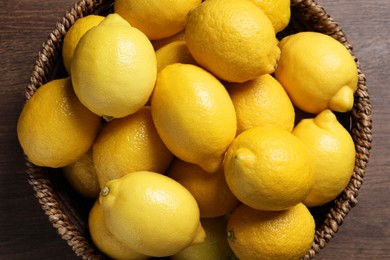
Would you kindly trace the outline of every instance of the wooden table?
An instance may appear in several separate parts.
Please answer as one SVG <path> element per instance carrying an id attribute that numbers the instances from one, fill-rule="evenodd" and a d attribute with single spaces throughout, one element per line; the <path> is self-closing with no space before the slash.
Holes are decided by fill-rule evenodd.
<path id="1" fill-rule="evenodd" d="M 30 0 L 0 0 L 0 115 L 0 199 L 0 259 L 77 259 L 74 253 L 56 233 L 34 197 L 32 189 L 27 183 L 23 155 L 16 136 L 16 123 L 23 104 L 23 89 L 27 85 L 33 64 L 39 50 L 57 21 L 73 4 L 75 0 L 50 0 L 46 1 Z M 350 213 L 336 236 L 316 258 L 321 259 L 390 259 L 390 167 L 390 160 L 387 152 L 390 148 L 390 137 L 388 129 L 390 125 L 389 107 L 390 95 L 389 87 L 390 57 L 390 0 L 319 0 L 331 16 L 341 25 L 349 40 L 354 46 L 355 55 L 359 58 L 363 71 L 367 77 L 367 83 L 373 107 L 373 147 L 363 186 L 358 197 L 359 203 Z"/>

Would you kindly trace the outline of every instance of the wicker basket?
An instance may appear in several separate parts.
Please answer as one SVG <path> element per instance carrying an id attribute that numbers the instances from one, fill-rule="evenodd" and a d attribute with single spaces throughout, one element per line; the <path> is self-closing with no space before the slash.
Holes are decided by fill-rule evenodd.
<path id="1" fill-rule="evenodd" d="M 348 185 L 340 196 L 334 201 L 323 206 L 311 209 L 316 221 L 316 228 L 315 239 L 311 249 L 304 257 L 304 259 L 312 258 L 332 239 L 352 207 L 356 205 L 358 192 L 362 184 L 366 166 L 368 161 L 372 138 L 371 133 L 372 122 L 371 117 L 371 107 L 364 74 L 360 71 L 359 61 L 355 58 L 359 75 L 358 88 L 355 94 L 354 107 L 350 113 L 337 115 L 340 121 L 350 132 L 356 146 L 356 155 L 354 173 Z M 78 256 L 84 259 L 102 259 L 106 258 L 102 253 L 98 251 L 91 241 L 88 230 L 87 219 L 89 210 L 93 202 L 82 198 L 71 189 L 61 174 L 47 173 L 58 170 L 39 167 L 35 166 L 26 159 L 28 180 L 34 190 L 35 195 L 52 225 Z M 61 47 L 64 36 L 72 24 L 79 18 L 92 13 L 103 15 L 113 12 L 113 0 L 80 0 L 61 19 L 50 34 L 38 56 L 31 75 L 29 84 L 25 90 L 26 99 L 30 98 L 41 85 L 55 78 L 65 77 L 66 73 L 61 61 Z M 328 15 L 324 9 L 313 0 L 291 0 L 292 17 L 289 26 L 277 36 L 280 37 L 300 31 L 316 31 L 332 36 L 344 45 L 353 54 L 352 49 L 339 25 Z"/>

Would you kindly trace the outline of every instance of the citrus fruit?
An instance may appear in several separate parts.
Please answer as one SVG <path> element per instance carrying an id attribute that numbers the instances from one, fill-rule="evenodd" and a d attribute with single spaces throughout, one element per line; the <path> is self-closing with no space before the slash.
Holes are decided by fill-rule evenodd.
<path id="1" fill-rule="evenodd" d="M 211 218 L 221 216 L 230 213 L 238 204 L 238 200 L 232 193 L 227 185 L 224 175 L 223 169 L 221 168 L 216 172 L 211 174 L 204 171 L 203 169 L 196 165 L 185 162 L 179 159 L 175 159 L 167 170 L 166 175 L 171 178 L 182 184 L 185 188 L 189 190 L 196 200 L 198 204 L 200 212 L 200 216 L 203 218 Z"/>
<path id="2" fill-rule="evenodd" d="M 303 201 L 310 191 L 314 182 L 314 174 L 313 159 L 302 141 L 288 131 L 272 127 L 256 127 L 245 131 L 238 136 L 232 143 L 227 152 L 224 163 L 224 169 L 226 180 L 233 194 L 242 202 L 253 208 L 260 210 L 283 210 L 291 207 Z"/>
<path id="3" fill-rule="evenodd" d="M 264 12 L 270 20 L 273 26 L 276 33 L 282 31 L 288 24 L 290 20 L 291 15 L 290 6 L 290 0 L 251 0 L 254 3 L 264 11 Z"/>
<path id="4" fill-rule="evenodd" d="M 74 162 L 64 167 L 63 170 L 64 175 L 72 187 L 79 193 L 88 198 L 94 199 L 98 198 L 100 190 L 99 186 L 96 172 L 92 157 L 92 148 L 86 153 L 82 157 Z"/>
<path id="5" fill-rule="evenodd" d="M 315 161 L 315 182 L 313 188 L 304 201 L 305 204 L 310 207 L 315 206 L 319 206 L 335 199 L 346 187 L 353 173 L 355 161 L 355 148 L 354 143 L 348 131 L 338 122 L 336 116 L 328 109 L 322 112 L 313 119 L 305 119 L 300 121 L 293 131 L 293 134 L 303 141 L 309 149 Z"/>
<path id="6" fill-rule="evenodd" d="M 294 121 L 295 115 L 294 108 L 286 92 L 281 84 L 269 74 L 265 74 L 255 79 L 242 83 L 236 83 L 230 84 L 227 87 L 229 93 L 236 111 L 237 119 L 237 134 L 256 126 L 269 126 L 281 128 L 291 132 L 294 126 Z"/>
<path id="7" fill-rule="evenodd" d="M 173 42 L 168 44 L 162 47 L 156 51 L 157 67 L 157 72 L 159 72 L 168 65 L 176 63 L 191 64 L 196 64 L 195 60 L 194 60 L 189 52 L 185 41 L 175 41 Z"/>
<path id="8" fill-rule="evenodd" d="M 130 248 L 125 244 L 120 242 L 115 238 L 107 227 L 105 222 L 105 218 L 103 210 L 98 200 L 96 200 L 90 211 L 88 219 L 88 225 L 90 234 L 92 240 L 98 249 L 108 256 L 114 259 L 123 260 L 139 260 L 148 259 L 148 257 L 140 254 L 136 252 Z"/>
<path id="9" fill-rule="evenodd" d="M 151 42 L 153 46 L 156 51 L 162 47 L 172 42 L 177 41 L 185 40 L 185 29 L 183 29 L 183 30 L 169 37 L 158 40 L 152 40 Z"/>
<path id="10" fill-rule="evenodd" d="M 177 63 L 166 66 L 158 75 L 154 91 L 151 100 L 151 105 L 153 120 L 158 133 L 165 144 L 174 155 L 184 161 L 198 165 L 208 172 L 216 172 L 221 166 L 224 154 L 235 136 L 236 130 L 236 116 L 234 107 L 228 93 L 223 85 L 211 74 L 202 68 L 189 64 L 181 64 Z"/>
<path id="11" fill-rule="evenodd" d="M 297 260 L 304 256 L 310 249 L 314 239 L 315 229 L 315 222 L 311 214 L 304 204 L 300 203 L 289 209 L 282 211 L 264 211 L 256 210 L 244 204 L 242 204 L 234 210 L 229 219 L 227 227 L 228 237 L 229 244 L 236 256 L 240 259 L 253 260 L 257 259 L 274 260 Z"/>
<path id="12" fill-rule="evenodd" d="M 71 69 L 72 81 L 75 92 L 83 104 L 96 114 L 118 118 L 126 116 L 135 112 L 147 102 L 153 90 L 156 78 L 157 70 L 155 53 L 153 47 L 147 37 L 140 31 L 132 26 L 117 14 L 110 14 L 98 25 L 89 30 L 80 40 L 74 52 Z"/>
<path id="13" fill-rule="evenodd" d="M 328 108 L 334 111 L 341 112 L 346 112 L 352 109 L 354 98 L 354 93 L 357 88 L 358 76 L 357 68 L 353 57 L 348 51 L 345 46 L 330 36 L 315 32 L 300 32 L 295 34 L 287 36 L 280 41 L 279 46 L 281 50 L 281 54 L 275 74 L 276 79 L 284 86 L 294 105 L 306 112 L 317 114 Z"/>
<path id="14" fill-rule="evenodd" d="M 170 257 L 170 259 L 175 260 L 200 260 L 198 259 L 207 260 L 223 260 L 231 259 L 233 254 L 227 241 L 226 236 L 227 216 L 221 216 L 223 217 L 209 218 L 201 218 L 201 223 L 206 233 L 206 238 L 204 242 L 198 244 L 192 245 L 188 247 L 176 254 Z"/>
<path id="15" fill-rule="evenodd" d="M 17 134 L 21 147 L 28 158 L 34 165 L 55 168 L 63 167 L 77 160 L 88 151 L 98 133 L 102 119 L 81 104 L 74 92 L 69 77 L 67 78 L 53 80 L 41 86 L 26 103 L 19 117 L 17 125 Z"/>
<path id="16" fill-rule="evenodd" d="M 97 25 L 104 19 L 104 16 L 96 15 L 91 14 L 84 17 L 79 18 L 69 29 L 67 33 L 65 34 L 63 42 L 62 50 L 62 54 L 64 66 L 69 75 L 71 71 L 71 62 L 73 57 L 74 51 L 80 39 L 88 30 Z"/>
<path id="17" fill-rule="evenodd" d="M 199 210 L 196 201 L 189 191 L 177 182 L 172 179 L 161 174 L 145 171 L 139 171 L 130 173 L 118 179 L 110 181 L 107 184 L 102 190 L 99 200 L 103 208 L 107 226 L 114 236 L 121 242 L 127 244 L 130 248 L 145 255 L 154 256 L 167 256 L 172 255 L 182 250 L 192 244 L 204 241 L 205 237 L 205 233 L 200 223 Z"/>
<path id="18" fill-rule="evenodd" d="M 189 14 L 185 34 L 187 45 L 190 52 L 198 64 L 205 68 L 222 80 L 234 82 L 243 82 L 257 77 L 264 74 L 273 72 L 280 54 L 274 29 L 271 22 L 261 9 L 250 1 L 244 0 L 209 0 L 203 2 L 197 7 L 191 10 Z"/>
<path id="19" fill-rule="evenodd" d="M 133 26 L 139 29 L 147 35 L 149 39 L 153 40 L 165 38 L 177 33 L 185 28 L 187 15 L 190 9 L 194 8 L 202 2 L 201 0 L 189 0 L 185 1 L 177 0 L 145 0 L 141 1 L 121 0 L 117 0 L 114 4 L 114 11 L 119 14 Z"/>
<path id="20" fill-rule="evenodd" d="M 118 178 L 133 171 L 146 170 L 164 173 L 173 158 L 173 156 L 161 140 L 154 126 L 151 114 L 151 109 L 147 106 L 143 106 L 140 110 L 133 114 L 123 118 L 114 119 L 105 124 L 101 132 L 98 136 L 93 146 L 93 161 L 95 165 L 99 183 L 101 188 L 105 185 L 107 181 Z"/>

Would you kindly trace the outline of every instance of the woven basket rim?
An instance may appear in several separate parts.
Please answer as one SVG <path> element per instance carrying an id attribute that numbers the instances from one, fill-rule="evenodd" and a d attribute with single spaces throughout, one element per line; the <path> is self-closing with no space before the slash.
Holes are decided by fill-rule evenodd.
<path id="1" fill-rule="evenodd" d="M 311 25 L 305 29 L 323 33 L 331 36 L 343 44 L 353 56 L 358 70 L 358 87 L 355 93 L 355 101 L 350 115 L 352 123 L 350 132 L 355 144 L 356 154 L 354 173 L 348 185 L 342 193 L 332 204 L 321 226 L 316 228 L 315 238 L 312 247 L 302 259 L 312 259 L 333 238 L 349 212 L 357 203 L 358 192 L 362 185 L 370 153 L 372 138 L 372 111 L 365 76 L 361 70 L 359 61 L 354 55 L 352 47 L 341 28 L 325 10 L 314 0 L 291 0 L 292 18 L 305 25 Z M 105 258 L 81 231 L 74 218 L 64 212 L 64 206 L 59 203 L 59 199 L 48 176 L 48 169 L 36 166 L 26 159 L 27 175 L 29 184 L 33 187 L 34 194 L 56 231 L 68 244 L 77 255 L 84 259 L 100 259 Z M 29 83 L 24 90 L 27 101 L 41 85 L 49 81 L 55 73 L 61 53 L 62 40 L 68 30 L 77 19 L 89 14 L 95 13 L 102 14 L 111 8 L 114 0 L 79 0 L 56 24 L 45 43 L 44 42 L 33 67 Z"/>

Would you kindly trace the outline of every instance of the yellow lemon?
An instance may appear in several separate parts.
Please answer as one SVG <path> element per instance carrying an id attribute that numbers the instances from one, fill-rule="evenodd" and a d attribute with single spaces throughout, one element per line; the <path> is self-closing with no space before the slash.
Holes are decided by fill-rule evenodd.
<path id="1" fill-rule="evenodd" d="M 185 29 L 183 29 L 183 30 L 169 37 L 158 40 L 155 40 L 151 41 L 151 42 L 153 46 L 156 51 L 162 47 L 172 42 L 177 41 L 185 40 Z"/>
<path id="2" fill-rule="evenodd" d="M 179 32 L 185 28 L 187 15 L 190 10 L 198 5 L 203 1 L 199 0 L 189 0 L 185 1 L 175 0 L 144 0 L 140 1 L 124 0 L 116 0 L 114 4 L 114 10 L 123 17 L 133 26 L 139 29 L 147 35 L 149 39 L 153 40 L 165 38 Z"/>
<path id="3" fill-rule="evenodd" d="M 263 10 L 272 23 L 273 26 L 275 30 L 275 32 L 279 32 L 283 30 L 288 24 L 290 20 L 291 15 L 290 6 L 290 0 L 250 0 Z"/>
<path id="4" fill-rule="evenodd" d="M 315 233 L 315 221 L 306 206 L 301 203 L 285 211 L 260 211 L 243 204 L 238 207 L 230 216 L 227 228 L 228 236 L 228 242 L 236 256 L 240 259 L 251 260 L 261 259 L 268 260 L 300 260 L 309 250 L 313 242 Z"/>
<path id="5" fill-rule="evenodd" d="M 336 116 L 329 110 L 325 110 L 313 119 L 304 119 L 293 129 L 293 134 L 303 141 L 310 150 L 314 158 L 315 164 L 315 183 L 311 191 L 303 202 L 309 207 L 322 205 L 335 199 L 344 189 L 347 185 L 353 173 L 355 160 L 355 150 L 354 143 L 349 133 L 337 120 Z"/>
<path id="6" fill-rule="evenodd" d="M 156 59 L 154 49 L 147 37 L 137 29 L 131 26 L 122 18 L 117 14 L 110 14 L 98 25 L 88 31 L 80 40 L 77 46 L 73 57 L 71 69 L 72 81 L 75 92 L 83 104 L 96 114 L 101 115 L 115 117 L 123 117 L 135 112 L 147 102 L 153 90 L 156 78 L 157 70 Z"/>
<path id="7" fill-rule="evenodd" d="M 159 72 L 168 65 L 176 63 L 191 64 L 196 64 L 195 60 L 194 60 L 189 52 L 185 41 L 175 41 L 173 42 L 168 44 L 162 47 L 156 51 L 157 67 L 157 71 Z"/>
<path id="8" fill-rule="evenodd" d="M 281 54 L 275 74 L 276 78 L 284 87 L 292 100 L 293 104 L 302 110 L 310 113 L 317 114 L 328 108 L 334 111 L 341 112 L 346 112 L 352 109 L 354 98 L 354 93 L 357 89 L 358 75 L 357 68 L 353 57 L 342 44 L 330 36 L 315 32 L 301 32 L 286 37 L 281 40 L 279 46 L 281 50 Z"/>
<path id="9" fill-rule="evenodd" d="M 62 52 L 63 62 L 66 70 L 70 75 L 71 67 L 71 62 L 73 58 L 74 51 L 80 39 L 88 30 L 97 25 L 104 19 L 104 16 L 96 15 L 91 14 L 87 16 L 80 18 L 72 25 L 66 34 L 63 41 Z"/>
<path id="10" fill-rule="evenodd" d="M 106 124 L 93 145 L 93 160 L 95 165 L 99 183 L 101 188 L 111 179 L 116 179 L 130 172 L 142 170 L 146 170 L 164 173 L 173 158 L 173 156 L 161 140 L 153 124 L 150 107 L 145 106 L 135 113 L 126 117 L 114 119 Z"/>
<path id="11" fill-rule="evenodd" d="M 294 126 L 294 122 L 295 114 L 293 105 L 282 85 L 274 78 L 270 74 L 265 74 L 253 80 L 241 83 L 230 84 L 227 88 L 235 108 L 237 117 L 237 134 L 256 126 L 269 126 L 281 128 L 291 132 Z"/>
<path id="12" fill-rule="evenodd" d="M 264 74 L 273 72 L 280 54 L 274 29 L 271 22 L 261 9 L 250 1 L 244 0 L 208 0 L 191 10 L 189 14 L 185 34 L 187 45 L 190 52 L 198 64 L 210 71 L 220 79 L 233 82 L 243 82 L 257 77 Z"/>
<path id="13" fill-rule="evenodd" d="M 81 104 L 74 92 L 69 78 L 65 78 L 51 81 L 41 86 L 27 102 L 23 108 L 19 117 L 17 125 L 17 133 L 18 139 L 23 150 L 30 161 L 36 165 L 55 168 L 62 167 L 72 163 L 77 160 L 88 151 L 97 135 L 101 124 L 101 118 L 89 110 Z"/>
<path id="14" fill-rule="evenodd" d="M 74 162 L 64 167 L 63 170 L 64 175 L 72 187 L 79 193 L 88 198 L 96 199 L 99 195 L 100 189 L 95 168 L 92 157 L 92 149 L 91 149 L 81 157 L 81 158 Z"/>
<path id="15" fill-rule="evenodd" d="M 196 201 L 189 191 L 177 182 L 172 179 L 161 174 L 145 171 L 140 171 L 127 174 L 119 179 L 110 181 L 102 190 L 99 200 L 103 208 L 106 223 L 108 228 L 117 239 L 137 252 L 145 255 L 154 256 L 167 256 L 175 254 L 192 244 L 203 242 L 205 238 L 205 233 L 200 222 L 199 210 Z"/>
<path id="16" fill-rule="evenodd" d="M 221 216 L 230 213 L 239 203 L 236 197 L 233 195 L 228 186 L 225 179 L 223 170 L 221 167 L 216 173 L 208 173 L 198 166 L 193 164 L 187 163 L 178 159 L 175 159 L 169 168 L 166 173 L 167 176 L 175 180 L 188 189 L 197 201 L 200 211 L 200 216 L 203 218 L 211 218 Z"/>
<path id="17" fill-rule="evenodd" d="M 260 210 L 283 210 L 291 207 L 303 201 L 309 193 L 314 183 L 314 172 L 313 159 L 303 142 L 290 132 L 278 128 L 268 127 L 256 127 L 245 131 L 238 136 L 232 143 L 227 152 L 224 163 L 224 168 L 226 180 L 234 195 L 242 202 L 253 208 Z"/>
<path id="18" fill-rule="evenodd" d="M 211 218 L 205 218 L 201 219 L 201 223 L 206 233 L 206 238 L 204 242 L 198 244 L 192 245 L 186 248 L 182 251 L 170 257 L 170 259 L 175 260 L 224 260 L 231 259 L 233 254 L 227 241 L 226 236 L 227 216 L 221 216 L 223 217 Z"/>
<path id="19" fill-rule="evenodd" d="M 105 222 L 105 218 L 103 209 L 97 199 L 94 204 L 90 211 L 88 221 L 88 225 L 90 233 L 92 240 L 98 249 L 108 256 L 114 259 L 121 260 L 139 260 L 148 259 L 148 257 L 140 254 L 136 252 L 130 248 L 125 244 L 120 242 L 115 238 L 107 227 Z"/>
<path id="20" fill-rule="evenodd" d="M 236 116 L 233 104 L 224 86 L 211 74 L 205 70 L 194 65 L 176 63 L 165 67 L 158 75 L 154 91 L 151 100 L 151 105 L 153 120 L 157 130 L 162 140 L 174 155 L 184 161 L 198 165 L 208 172 L 214 172 L 220 168 L 225 153 L 235 136 L 236 130 Z"/>

